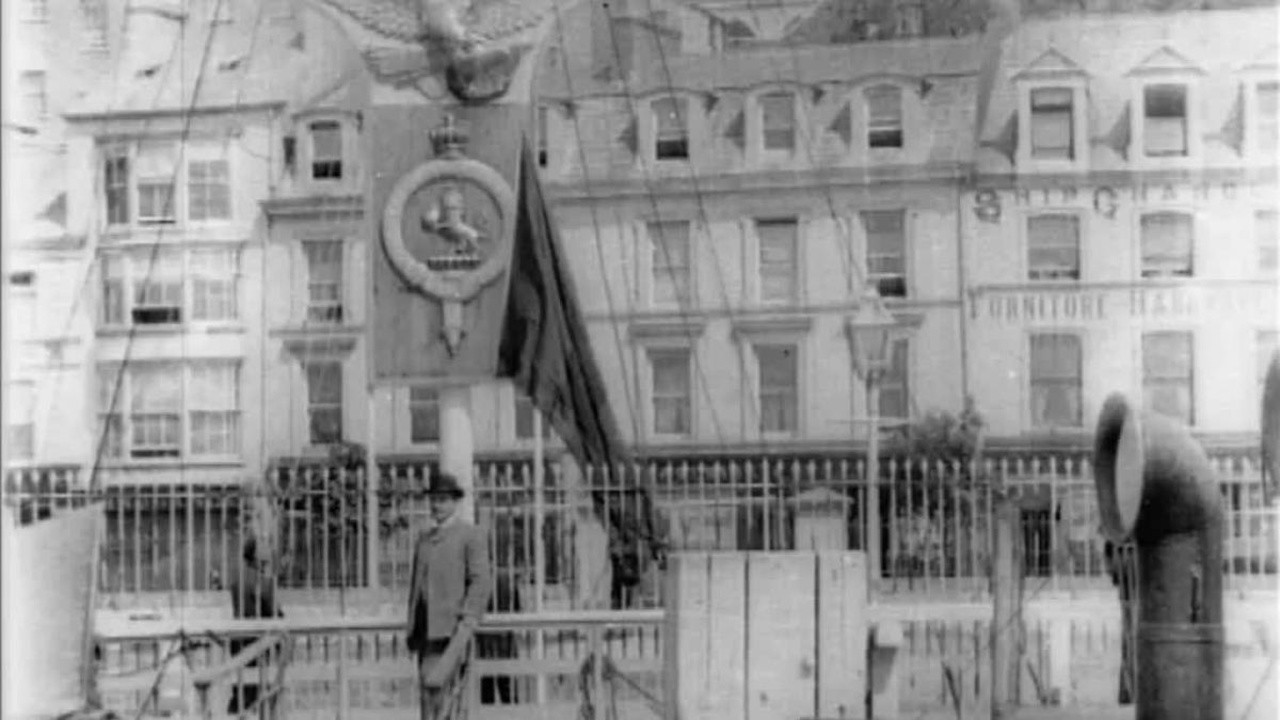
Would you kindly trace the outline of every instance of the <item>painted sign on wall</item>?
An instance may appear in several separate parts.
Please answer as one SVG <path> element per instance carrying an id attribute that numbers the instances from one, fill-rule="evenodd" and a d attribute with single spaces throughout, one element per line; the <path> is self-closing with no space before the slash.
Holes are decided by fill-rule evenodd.
<path id="1" fill-rule="evenodd" d="M 1249 322 L 1275 321 L 1277 294 L 1275 286 L 1265 282 L 1241 282 L 1230 284 L 1193 284 L 1135 287 L 1057 287 L 1050 289 L 1030 288 L 1026 286 L 982 287 L 970 291 L 967 301 L 970 318 L 1008 324 L 1026 325 L 1107 321 L 1120 319 L 1161 320 L 1165 319 L 1206 321 L 1214 319 L 1231 318 Z"/>
<path id="2" fill-rule="evenodd" d="M 1171 203 L 1202 203 L 1250 198 L 1264 199 L 1267 192 L 1274 193 L 1274 186 L 1231 181 L 1199 182 L 1136 182 L 1121 184 L 1064 184 L 1039 187 L 1015 187 L 1001 190 L 987 188 L 975 191 L 973 197 L 975 217 L 985 222 L 1000 222 L 1006 204 L 1021 208 L 1034 207 L 1077 207 L 1090 208 L 1098 215 L 1109 219 L 1114 217 L 1122 204 Z"/>

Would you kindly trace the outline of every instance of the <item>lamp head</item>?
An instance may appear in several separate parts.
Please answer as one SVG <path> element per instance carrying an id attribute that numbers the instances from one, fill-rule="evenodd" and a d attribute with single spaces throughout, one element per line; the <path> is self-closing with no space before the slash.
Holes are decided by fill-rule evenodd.
<path id="1" fill-rule="evenodd" d="M 846 326 L 856 371 L 865 378 L 873 372 L 884 369 L 891 363 L 892 339 L 900 325 L 898 321 L 885 307 L 877 291 L 873 288 L 869 288 L 861 300 L 853 317 L 848 320 Z"/>

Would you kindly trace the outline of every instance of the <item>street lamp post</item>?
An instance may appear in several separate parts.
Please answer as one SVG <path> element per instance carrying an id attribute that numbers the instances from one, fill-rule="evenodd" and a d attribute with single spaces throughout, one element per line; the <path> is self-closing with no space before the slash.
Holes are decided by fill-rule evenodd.
<path id="1" fill-rule="evenodd" d="M 855 371 L 865 384 L 869 433 L 867 469 L 868 484 L 866 512 L 868 567 L 872 585 L 879 581 L 881 574 L 881 534 L 879 478 L 880 392 L 880 379 L 892 361 L 893 341 L 903 327 L 886 308 L 877 290 L 872 286 L 864 294 L 854 315 L 847 320 L 846 329 Z"/>

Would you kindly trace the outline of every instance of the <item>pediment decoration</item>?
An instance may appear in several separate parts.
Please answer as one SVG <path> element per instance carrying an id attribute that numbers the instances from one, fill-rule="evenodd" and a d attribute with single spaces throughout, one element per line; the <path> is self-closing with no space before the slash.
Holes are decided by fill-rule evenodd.
<path id="1" fill-rule="evenodd" d="M 705 319 L 698 319 L 692 318 L 684 319 L 660 317 L 634 319 L 630 324 L 628 330 L 630 338 L 633 342 L 642 343 L 647 341 L 680 340 L 692 342 L 697 340 L 703 335 L 706 325 Z"/>
<path id="2" fill-rule="evenodd" d="M 1077 76 L 1082 77 L 1087 76 L 1087 72 L 1077 63 L 1057 49 L 1051 47 L 1012 76 L 1016 80 L 1055 77 Z"/>
<path id="3" fill-rule="evenodd" d="M 1242 67 L 1242 71 L 1251 72 L 1269 72 L 1274 73 L 1280 64 L 1280 45 L 1275 44 L 1271 44 Z"/>
<path id="4" fill-rule="evenodd" d="M 807 333 L 811 330 L 813 323 L 813 318 L 807 315 L 779 315 L 773 316 L 752 317 L 736 319 L 732 324 L 732 334 L 738 341 L 747 341 L 754 337 L 765 335 L 802 335 Z"/>
<path id="5" fill-rule="evenodd" d="M 1188 73 L 1203 74 L 1204 70 L 1198 65 L 1176 50 L 1168 46 L 1164 46 L 1151 54 L 1129 71 L 1129 75 L 1174 73 L 1183 74 Z"/>

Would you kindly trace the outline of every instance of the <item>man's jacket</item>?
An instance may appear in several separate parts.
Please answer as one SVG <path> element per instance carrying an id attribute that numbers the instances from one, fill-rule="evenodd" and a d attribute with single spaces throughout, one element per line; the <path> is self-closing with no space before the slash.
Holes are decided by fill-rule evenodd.
<path id="1" fill-rule="evenodd" d="M 450 639 L 460 619 L 467 617 L 479 620 L 490 598 L 492 581 L 486 536 L 480 528 L 464 522 L 455 522 L 420 534 L 415 547 L 408 608 L 409 614 L 407 644 L 410 650 L 420 650 L 428 640 Z"/>

